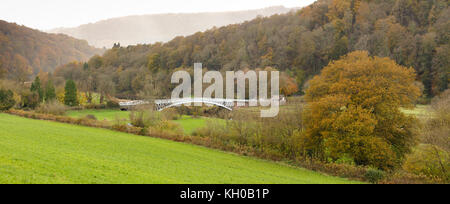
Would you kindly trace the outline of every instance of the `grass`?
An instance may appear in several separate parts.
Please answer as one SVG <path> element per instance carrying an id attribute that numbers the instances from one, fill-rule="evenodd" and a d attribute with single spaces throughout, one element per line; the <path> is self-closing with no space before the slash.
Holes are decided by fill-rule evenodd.
<path id="1" fill-rule="evenodd" d="M 197 129 L 200 128 L 204 127 L 206 124 L 207 118 L 202 118 L 204 117 L 198 118 L 194 118 L 190 116 L 182 116 L 181 118 L 175 121 L 172 121 L 180 125 L 183 129 L 185 134 L 190 135 Z"/>
<path id="2" fill-rule="evenodd" d="M 413 109 L 402 109 L 402 112 L 408 115 L 413 115 L 417 117 L 419 119 L 427 119 L 434 116 L 432 112 L 430 112 L 430 106 L 428 105 L 418 105 Z"/>
<path id="3" fill-rule="evenodd" d="M 201 184 L 246 183 L 255 184 L 262 183 L 266 184 L 275 183 L 359 183 L 341 178 L 326 176 L 315 172 L 289 166 L 283 164 L 246 157 L 192 145 L 153 138 L 139 136 L 106 130 L 45 121 L 28 119 L 0 113 L 0 183 L 178 183 Z"/>
<path id="4" fill-rule="evenodd" d="M 207 117 L 194 118 L 191 116 L 183 116 L 179 119 L 172 122 L 174 122 L 180 125 L 183 129 L 185 134 L 190 135 L 192 135 L 193 132 L 198 129 L 206 126 L 208 120 L 212 120 L 221 122 L 225 123 L 225 121 L 224 119 L 214 118 L 205 118 Z"/>
<path id="5" fill-rule="evenodd" d="M 129 116 L 130 112 L 117 110 L 80 110 L 78 111 L 69 111 L 66 115 L 70 117 L 79 118 L 84 117 L 87 115 L 94 115 L 98 120 L 102 120 L 113 121 L 117 118 L 129 120 Z M 180 120 L 172 121 L 178 124 L 183 128 L 185 134 L 190 135 L 197 129 L 205 126 L 208 119 L 203 117 L 199 118 L 194 118 L 190 116 L 184 116 L 179 119 Z M 217 121 L 221 119 L 210 118 Z"/>

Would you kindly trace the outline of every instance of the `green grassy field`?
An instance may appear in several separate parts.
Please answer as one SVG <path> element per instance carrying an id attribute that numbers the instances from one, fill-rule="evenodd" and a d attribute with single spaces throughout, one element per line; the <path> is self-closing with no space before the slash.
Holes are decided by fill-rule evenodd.
<path id="1" fill-rule="evenodd" d="M 101 129 L 91 128 L 38 120 L 33 120 L 5 114 L 0 114 L 0 183 L 194 183 L 198 184 L 205 183 L 249 183 L 253 184 L 262 183 L 359 183 L 344 179 L 327 176 L 314 172 L 277 163 L 250 158 L 192 145 L 153 138 L 133 135 Z"/>
<path id="2" fill-rule="evenodd" d="M 117 118 L 123 119 L 128 121 L 130 112 L 126 111 L 114 110 L 81 110 L 77 111 L 69 111 L 66 115 L 70 117 L 79 118 L 84 117 L 87 115 L 91 115 L 95 116 L 98 120 L 102 120 L 113 121 Z M 179 124 L 183 129 L 185 134 L 189 135 L 193 133 L 197 129 L 205 126 L 208 118 L 193 118 L 190 116 L 184 116 L 178 120 L 172 122 Z M 221 120 L 219 119 L 213 119 L 216 120 Z"/>
<path id="3" fill-rule="evenodd" d="M 117 117 L 121 119 L 129 119 L 129 116 L 130 112 L 117 110 L 110 110 L 106 109 L 108 110 L 85 110 L 69 111 L 65 114 L 70 117 L 79 118 L 84 117 L 87 115 L 91 115 L 95 116 L 98 120 L 101 120 L 114 121 Z"/>
<path id="4" fill-rule="evenodd" d="M 172 122 L 174 122 L 180 125 L 183 129 L 185 134 L 190 135 L 197 129 L 200 128 L 204 127 L 206 124 L 207 118 L 193 118 L 190 116 L 181 116 L 183 117 L 179 119 Z"/>

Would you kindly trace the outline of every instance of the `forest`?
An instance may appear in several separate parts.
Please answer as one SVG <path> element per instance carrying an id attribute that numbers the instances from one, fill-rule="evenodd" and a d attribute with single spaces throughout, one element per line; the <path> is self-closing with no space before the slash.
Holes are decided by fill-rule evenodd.
<path id="1" fill-rule="evenodd" d="M 184 36 L 191 35 L 197 32 L 206 30 L 214 27 L 218 27 L 242 22 L 256 18 L 258 16 L 270 16 L 274 14 L 288 13 L 291 9 L 281 6 L 277 6 L 260 9 L 252 10 L 229 12 L 187 13 L 150 14 L 146 15 L 128 16 L 108 19 L 93 23 L 81 25 L 73 28 L 59 28 L 47 31 L 51 33 L 62 33 L 80 39 L 84 39 L 88 41 L 90 45 L 101 48 L 111 48 L 113 44 L 119 42 L 123 45 L 147 44 L 162 41 L 166 42 L 171 40 L 177 36 Z"/>
<path id="2" fill-rule="evenodd" d="M 98 92 L 123 98 L 167 97 L 171 88 L 166 82 L 174 70 L 185 69 L 190 70 L 195 62 L 201 62 L 210 70 L 226 71 L 230 70 L 263 69 L 269 67 L 281 71 L 297 84 L 296 94 L 302 94 L 307 81 L 317 74 L 333 60 L 356 50 L 367 50 L 370 56 L 387 57 L 406 67 L 413 67 L 418 74 L 417 79 L 421 84 L 426 98 L 432 98 L 448 88 L 450 65 L 450 12 L 448 0 L 423 1 L 419 0 L 321 0 L 296 12 L 257 19 L 243 23 L 213 29 L 186 37 L 178 37 L 167 43 L 159 43 L 122 47 L 119 42 L 102 56 L 96 55 L 86 62 L 80 61 L 58 67 L 53 76 L 59 86 L 68 78 L 76 81 L 84 91 Z"/>
<path id="3" fill-rule="evenodd" d="M 0 78 L 2 77 L 19 82 L 25 82 L 29 81 L 40 72 L 53 72 L 56 67 L 75 61 L 82 61 L 87 60 L 96 54 L 102 54 L 104 50 L 95 48 L 88 45 L 86 41 L 77 39 L 64 35 L 49 34 L 0 20 Z"/>

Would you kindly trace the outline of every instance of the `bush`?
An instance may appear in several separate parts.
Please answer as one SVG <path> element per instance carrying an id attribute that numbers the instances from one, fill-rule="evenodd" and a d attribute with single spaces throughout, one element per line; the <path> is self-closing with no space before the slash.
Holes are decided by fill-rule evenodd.
<path id="1" fill-rule="evenodd" d="M 367 168 L 360 166 L 351 165 L 347 164 L 327 163 L 324 163 L 320 161 L 316 160 L 312 158 L 300 158 L 302 159 L 296 161 L 304 168 L 306 168 L 315 171 L 326 173 L 326 174 L 341 177 L 349 178 L 357 180 L 365 180 L 365 175 L 367 171 Z"/>
<path id="2" fill-rule="evenodd" d="M 47 114 L 56 115 L 64 115 L 66 112 L 66 107 L 62 104 L 55 100 L 40 105 L 36 110 L 37 113 Z"/>
<path id="3" fill-rule="evenodd" d="M 83 118 L 79 119 L 66 116 L 53 115 L 49 114 L 44 114 L 33 112 L 29 112 L 21 110 L 9 110 L 8 113 L 11 114 L 19 116 L 28 118 L 46 120 L 58 122 L 85 126 L 99 128 L 111 129 L 111 124 L 108 122 L 91 120 L 86 118 Z"/>
<path id="4" fill-rule="evenodd" d="M 181 115 L 192 115 L 192 109 L 189 107 L 182 105 L 183 106 L 174 107 L 175 110 Z"/>
<path id="5" fill-rule="evenodd" d="M 404 164 L 403 167 L 405 171 L 418 175 L 424 175 L 430 177 L 435 177 L 439 178 L 443 180 L 450 181 L 450 173 L 446 170 L 450 168 L 450 155 L 445 151 L 435 146 L 429 145 L 419 145 L 412 154 L 408 155 Z"/>
<path id="6" fill-rule="evenodd" d="M 403 171 L 397 171 L 392 174 L 386 176 L 386 178 L 381 181 L 377 182 L 380 184 L 444 184 L 447 183 L 438 178 L 434 177 L 430 177 L 423 175 L 419 175 L 410 173 Z"/>
<path id="7" fill-rule="evenodd" d="M 160 113 L 162 113 L 162 118 L 165 120 L 176 120 L 180 119 L 181 116 L 180 115 L 174 108 L 171 108 L 169 109 L 164 110 Z"/>
<path id="8" fill-rule="evenodd" d="M 37 93 L 28 91 L 26 91 L 21 94 L 21 107 L 24 108 L 34 109 L 39 106 L 40 103 L 39 96 Z"/>
<path id="9" fill-rule="evenodd" d="M 371 183 L 373 184 L 377 184 L 378 183 L 385 178 L 385 173 L 383 171 L 373 168 L 369 168 L 366 173 L 365 175 L 365 179 Z"/>
<path id="10" fill-rule="evenodd" d="M 110 101 L 107 101 L 106 107 L 109 109 L 119 109 L 120 107 L 119 103 L 114 101 L 108 100 Z"/>
<path id="11" fill-rule="evenodd" d="M 0 89 L 0 111 L 4 111 L 8 110 L 14 106 L 16 102 L 15 101 L 13 97 L 15 96 L 11 90 L 6 90 Z"/>
<path id="12" fill-rule="evenodd" d="M 161 120 L 161 116 L 159 112 L 153 111 L 133 111 L 132 113 L 131 111 L 130 118 L 131 124 L 136 127 L 145 128 L 156 126 Z"/>
<path id="13" fill-rule="evenodd" d="M 108 107 L 104 104 L 88 104 L 83 107 L 86 109 L 93 109 L 97 110 L 101 109 L 105 109 Z"/>
<path id="14" fill-rule="evenodd" d="M 450 146 L 449 138 L 450 132 L 450 90 L 447 90 L 433 100 L 431 104 L 433 115 L 420 130 L 420 138 L 422 143 L 427 145 L 419 146 L 414 153 L 414 154 L 409 157 L 405 166 L 407 171 L 417 174 L 423 174 L 430 176 L 438 177 L 449 182 L 450 176 L 449 170 L 450 166 L 449 164 Z"/>
<path id="15" fill-rule="evenodd" d="M 212 142 L 220 146 L 231 147 L 235 149 L 252 149 L 272 159 L 295 159 L 302 156 L 303 152 L 302 144 L 300 140 L 303 134 L 302 127 L 302 108 L 300 105 L 295 108 L 291 108 L 288 110 L 282 110 L 277 118 L 259 118 L 259 112 L 246 109 L 235 110 L 231 114 L 232 120 L 222 121 L 208 121 L 205 127 L 197 129 L 193 134 L 203 138 L 210 138 Z"/>
<path id="16" fill-rule="evenodd" d="M 91 114 L 87 115 L 86 114 L 85 118 L 91 120 L 97 120 L 97 118 L 93 115 L 89 115 Z"/>
<path id="17" fill-rule="evenodd" d="M 155 127 L 155 128 L 161 131 L 164 131 L 169 133 L 178 134 L 183 134 L 183 130 L 179 125 L 179 124 L 169 121 L 165 120 L 161 120 Z"/>

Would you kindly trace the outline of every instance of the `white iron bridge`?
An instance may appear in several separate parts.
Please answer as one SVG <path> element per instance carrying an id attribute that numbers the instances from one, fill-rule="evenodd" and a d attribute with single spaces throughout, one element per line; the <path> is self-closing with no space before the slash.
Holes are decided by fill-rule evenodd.
<path id="1" fill-rule="evenodd" d="M 261 100 L 253 99 L 248 100 L 240 99 L 234 99 L 212 98 L 182 98 L 178 99 L 163 99 L 154 101 L 156 111 L 162 111 L 169 108 L 184 105 L 190 105 L 198 103 L 216 106 L 232 111 L 234 107 L 243 103 L 242 107 L 246 104 L 258 104 L 258 101 L 261 102 Z M 120 102 L 119 104 L 122 109 L 128 109 L 134 106 L 151 104 L 150 102 L 142 100 L 135 100 L 137 101 Z M 270 102 L 271 99 L 266 99 L 266 102 Z"/>
<path id="2" fill-rule="evenodd" d="M 251 100 L 230 99 L 216 98 L 179 98 L 181 99 L 177 99 L 157 100 L 155 101 L 156 109 L 159 111 L 161 111 L 168 108 L 175 107 L 183 105 L 189 105 L 198 103 L 199 104 L 204 104 L 217 106 L 232 111 L 233 107 L 235 107 L 237 103 L 240 103 L 245 104 L 250 102 Z M 257 102 L 257 100 L 254 101 Z"/>

